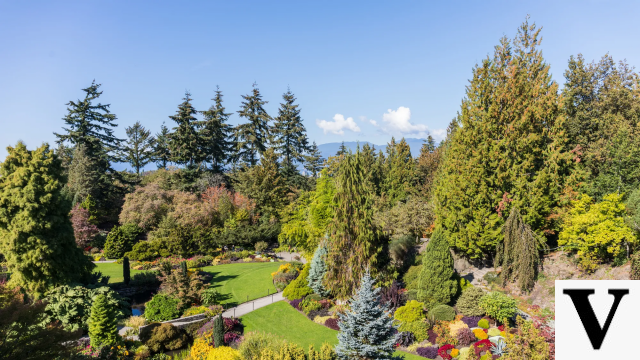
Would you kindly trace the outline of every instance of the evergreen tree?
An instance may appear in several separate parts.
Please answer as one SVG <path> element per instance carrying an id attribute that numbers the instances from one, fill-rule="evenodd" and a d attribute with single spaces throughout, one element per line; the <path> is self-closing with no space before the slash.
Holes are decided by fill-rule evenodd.
<path id="1" fill-rule="evenodd" d="M 243 95 L 242 109 L 238 111 L 239 116 L 246 119 L 246 123 L 238 125 L 235 129 L 236 156 L 236 161 L 243 161 L 248 163 L 253 167 L 257 162 L 258 156 L 263 154 L 266 150 L 268 141 L 270 136 L 269 125 L 271 118 L 263 107 L 268 102 L 263 100 L 256 83 L 253 83 L 253 90 L 251 95 Z"/>
<path id="2" fill-rule="evenodd" d="M 317 178 L 321 171 L 323 167 L 324 160 L 318 147 L 314 141 L 308 150 L 308 154 L 305 158 L 305 162 L 304 166 L 307 171 L 313 178 Z"/>
<path id="3" fill-rule="evenodd" d="M 396 335 L 397 331 L 393 323 L 392 313 L 381 303 L 380 294 L 380 288 L 374 288 L 374 280 L 367 270 L 362 277 L 359 288 L 354 297 L 349 301 L 350 309 L 344 314 L 339 314 L 340 322 L 339 321 L 340 331 L 338 335 L 338 344 L 335 349 L 339 359 L 347 360 L 358 359 L 392 359 L 392 355 L 395 349 Z"/>
<path id="4" fill-rule="evenodd" d="M 197 112 L 191 103 L 192 99 L 190 93 L 186 92 L 182 103 L 178 106 L 178 110 L 174 116 L 168 116 L 178 124 L 169 136 L 169 145 L 171 156 L 171 161 L 180 164 L 184 164 L 191 168 L 195 165 L 201 162 L 203 158 L 200 147 L 200 142 L 196 127 L 197 120 L 195 116 Z"/>
<path id="5" fill-rule="evenodd" d="M 100 196 L 100 180 L 101 176 L 98 172 L 99 168 L 94 160 L 89 156 L 85 144 L 79 144 L 75 149 L 72 162 L 69 167 L 68 174 L 68 180 L 67 184 L 73 200 L 74 205 L 83 201 L 88 197 L 96 197 Z"/>
<path id="6" fill-rule="evenodd" d="M 437 170 L 441 162 L 443 150 L 442 146 L 437 148 L 434 138 L 429 134 L 423 145 L 419 156 L 417 160 L 416 169 L 419 184 L 421 188 L 422 195 L 426 197 L 430 197 L 432 190 Z"/>
<path id="7" fill-rule="evenodd" d="M 347 148 L 344 143 L 344 141 L 343 140 L 339 148 L 337 153 L 336 154 L 337 157 L 348 154 L 349 150 Z"/>
<path id="8" fill-rule="evenodd" d="M 441 228 L 437 228 L 434 232 L 427 245 L 422 261 L 422 268 L 419 275 L 418 298 L 429 309 L 441 304 L 447 304 L 451 301 L 457 290 L 457 284 L 453 277 L 454 273 L 453 260 L 445 233 Z"/>
<path id="9" fill-rule="evenodd" d="M 116 343 L 118 339 L 117 318 L 112 304 L 109 303 L 108 299 L 104 294 L 100 294 L 93 299 L 93 303 L 91 307 L 91 314 L 88 321 L 89 323 L 89 335 L 92 348 L 93 347 L 98 347 L 102 345 L 112 345 Z"/>
<path id="10" fill-rule="evenodd" d="M 157 167 L 162 169 L 166 169 L 168 164 L 171 159 L 170 146 L 169 148 L 170 138 L 170 133 L 167 127 L 163 122 L 160 133 L 156 133 L 156 138 L 154 144 L 154 152 L 153 156 L 156 162 Z"/>
<path id="11" fill-rule="evenodd" d="M 279 115 L 275 119 L 273 130 L 274 145 L 279 153 L 284 159 L 283 166 L 290 167 L 294 167 L 294 162 L 303 162 L 305 153 L 308 152 L 308 140 L 305 128 L 300 115 L 299 105 L 294 104 L 296 98 L 289 89 L 283 96 L 284 102 L 280 104 Z"/>
<path id="12" fill-rule="evenodd" d="M 220 314 L 215 318 L 214 322 L 213 337 L 214 346 L 217 347 L 224 346 L 224 323 L 222 318 L 222 314 Z"/>
<path id="13" fill-rule="evenodd" d="M 365 177 L 370 186 L 372 190 L 375 194 L 380 195 L 381 191 L 381 170 L 378 166 L 377 159 L 376 150 L 374 146 L 370 146 L 367 142 L 362 148 L 361 153 L 362 158 L 363 168 L 365 172 Z"/>
<path id="14" fill-rule="evenodd" d="M 126 128 L 126 132 L 128 139 L 123 146 L 120 155 L 122 161 L 129 163 L 135 170 L 137 175 L 139 175 L 141 169 L 152 161 L 153 157 L 154 139 L 149 130 L 145 129 L 138 120 L 134 125 Z"/>
<path id="15" fill-rule="evenodd" d="M 313 289 L 315 293 L 323 297 L 329 296 L 329 292 L 325 288 L 322 283 L 323 278 L 327 271 L 325 260 L 328 253 L 327 249 L 324 245 L 320 245 L 316 250 L 312 259 L 308 277 L 307 279 L 309 287 Z"/>
<path id="16" fill-rule="evenodd" d="M 11 272 L 10 285 L 22 287 L 37 298 L 42 296 L 48 288 L 71 282 L 87 281 L 95 266 L 76 245 L 72 225 L 69 218 L 71 204 L 62 193 L 63 181 L 61 162 L 47 144 L 33 151 L 29 151 L 21 141 L 15 147 L 7 147 L 8 155 L 5 161 L 0 164 L 0 251 L 6 259 L 9 273 Z"/>
<path id="17" fill-rule="evenodd" d="M 228 162 L 229 157 L 233 150 L 233 143 L 229 140 L 233 130 L 227 122 L 231 113 L 225 113 L 225 108 L 222 104 L 222 93 L 217 86 L 216 95 L 214 99 L 215 104 L 210 107 L 208 111 L 203 111 L 204 120 L 199 123 L 200 130 L 199 131 L 202 150 L 205 161 L 211 164 L 211 169 L 215 172 L 222 172 L 224 165 Z"/>
<path id="18" fill-rule="evenodd" d="M 328 246 L 327 273 L 323 280 L 326 288 L 339 298 L 349 297 L 354 292 L 365 269 L 370 268 L 377 277 L 384 268 L 387 242 L 380 230 L 376 227 L 373 220 L 372 195 L 365 179 L 360 153 L 346 154 L 340 163 L 336 174 L 335 214 L 329 226 L 330 240 Z"/>
<path id="19" fill-rule="evenodd" d="M 532 290 L 535 284 L 539 260 L 538 243 L 537 237 L 528 225 L 523 221 L 519 211 L 516 207 L 512 207 L 510 214 L 503 227 L 504 239 L 503 243 L 499 244 L 496 252 L 495 265 L 502 268 L 500 275 L 504 286 L 509 282 L 516 281 L 521 290 L 526 291 Z"/>
<path id="20" fill-rule="evenodd" d="M 125 285 L 129 285 L 130 279 L 130 268 L 129 259 L 126 255 L 123 259 L 122 265 L 123 267 L 123 281 Z"/>
<path id="21" fill-rule="evenodd" d="M 403 138 L 397 145 L 393 137 L 387 148 L 387 152 L 386 165 L 382 187 L 389 200 L 389 203 L 392 207 L 398 201 L 405 201 L 409 195 L 413 190 L 416 178 L 415 163 L 412 157 L 409 146 Z"/>

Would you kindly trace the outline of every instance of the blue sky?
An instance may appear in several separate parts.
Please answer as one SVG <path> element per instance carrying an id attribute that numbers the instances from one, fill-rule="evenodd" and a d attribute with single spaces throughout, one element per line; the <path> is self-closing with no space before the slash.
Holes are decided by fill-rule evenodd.
<path id="1" fill-rule="evenodd" d="M 209 108 L 217 84 L 224 91 L 226 110 L 237 111 L 243 94 L 249 93 L 256 81 L 273 117 L 288 85 L 297 96 L 310 139 L 320 143 L 357 140 L 385 144 L 391 136 L 422 137 L 428 131 L 438 136 L 457 112 L 473 66 L 491 52 L 503 34 L 512 37 L 528 13 L 536 24 L 543 27 L 543 52 L 556 81 L 562 84 L 568 57 L 582 52 L 588 60 L 597 59 L 608 52 L 617 60 L 626 59 L 632 65 L 640 65 L 639 34 L 637 24 L 640 2 L 588 1 L 538 1 L 529 3 L 509 1 L 254 1 L 0 1 L 0 160 L 6 156 L 5 147 L 23 139 L 30 148 L 54 141 L 53 131 L 60 131 L 67 102 L 84 96 L 80 89 L 88 86 L 93 79 L 102 84 L 102 103 L 109 103 L 118 120 L 117 136 L 125 137 L 124 128 L 138 121 L 156 133 L 163 121 L 173 127 L 170 118 L 188 89 L 198 110 Z M 230 123 L 237 124 L 240 119 L 234 113 Z"/>

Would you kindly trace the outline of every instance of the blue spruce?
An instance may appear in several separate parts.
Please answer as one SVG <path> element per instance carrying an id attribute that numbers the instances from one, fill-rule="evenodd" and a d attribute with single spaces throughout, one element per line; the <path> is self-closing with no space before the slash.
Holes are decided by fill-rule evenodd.
<path id="1" fill-rule="evenodd" d="M 321 296 L 325 297 L 329 295 L 329 293 L 321 282 L 327 270 L 325 259 L 328 253 L 327 248 L 322 245 L 320 245 L 315 252 L 310 266 L 309 275 L 307 279 L 310 288 L 312 288 L 315 293 Z"/>
<path id="2" fill-rule="evenodd" d="M 397 331 L 392 322 L 393 316 L 387 307 L 381 303 L 379 294 L 380 288 L 374 288 L 374 281 L 367 270 L 361 280 L 360 286 L 350 303 L 350 310 L 340 316 L 340 331 L 338 335 L 339 343 L 335 349 L 339 359 L 349 360 L 356 359 L 392 359 Z"/>

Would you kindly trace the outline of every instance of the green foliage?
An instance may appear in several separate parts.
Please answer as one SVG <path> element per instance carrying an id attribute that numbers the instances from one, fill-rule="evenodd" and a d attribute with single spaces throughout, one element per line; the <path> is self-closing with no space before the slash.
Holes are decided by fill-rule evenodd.
<path id="1" fill-rule="evenodd" d="M 140 331 L 139 339 L 153 352 L 156 353 L 166 351 L 176 350 L 181 348 L 188 344 L 188 336 L 182 331 L 169 323 L 156 323 L 143 327 Z"/>
<path id="2" fill-rule="evenodd" d="M 402 323 L 408 323 L 418 321 L 424 318 L 424 304 L 414 300 L 406 302 L 406 305 L 399 307 L 396 311 L 394 315 L 394 319 Z"/>
<path id="3" fill-rule="evenodd" d="M 118 259 L 124 256 L 125 253 L 132 250 L 138 236 L 142 231 L 137 225 L 129 223 L 121 226 L 115 226 L 109 233 L 105 245 L 104 252 L 106 257 L 112 259 Z"/>
<path id="4" fill-rule="evenodd" d="M 453 277 L 454 273 L 453 264 L 453 258 L 451 254 L 446 236 L 442 228 L 438 228 L 434 232 L 426 248 L 423 258 L 423 265 L 419 276 L 418 293 L 418 300 L 424 302 L 426 307 L 430 309 L 439 304 L 447 304 L 451 301 L 457 290 L 457 283 Z"/>
<path id="5" fill-rule="evenodd" d="M 324 297 L 329 295 L 329 292 L 327 291 L 322 283 L 323 278 L 327 271 L 326 264 L 326 257 L 328 253 L 326 247 L 320 245 L 316 250 L 310 264 L 309 275 L 307 279 L 309 286 L 317 294 Z"/>
<path id="6" fill-rule="evenodd" d="M 421 259 L 419 265 L 410 266 L 405 274 L 404 274 L 402 279 L 406 289 L 411 290 L 417 290 L 419 286 L 419 280 L 420 274 L 422 270 L 422 262 Z"/>
<path id="7" fill-rule="evenodd" d="M 163 123 L 161 126 L 161 131 L 156 134 L 156 138 L 154 142 L 153 157 L 155 159 L 158 169 L 162 169 L 166 170 L 167 166 L 171 159 L 171 155 L 169 146 L 170 142 L 170 133 L 168 127 Z"/>
<path id="8" fill-rule="evenodd" d="M 313 178 L 317 178 L 321 171 L 323 167 L 324 160 L 319 149 L 314 141 L 309 147 L 307 151 L 308 155 L 304 156 L 304 166 L 305 170 L 309 172 Z"/>
<path id="9" fill-rule="evenodd" d="M 509 296 L 500 292 L 492 292 L 482 297 L 479 304 L 481 309 L 489 316 L 494 319 L 501 322 L 512 318 L 517 313 L 517 307 L 516 300 Z"/>
<path id="10" fill-rule="evenodd" d="M 480 319 L 478 322 L 477 326 L 483 329 L 489 329 L 490 325 L 489 326 L 489 321 L 486 319 Z"/>
<path id="11" fill-rule="evenodd" d="M 415 343 L 419 343 L 429 338 L 429 334 L 428 332 L 429 328 L 424 321 L 415 321 L 413 322 L 409 322 L 401 324 L 398 329 L 399 332 L 409 332 L 413 334 L 415 338 Z"/>
<path id="12" fill-rule="evenodd" d="M 7 147 L 8 155 L 5 161 L 0 164 L 0 251 L 6 260 L 6 264 L 11 275 L 10 286 L 19 286 L 35 297 L 41 297 L 49 288 L 67 283 L 88 281 L 94 265 L 76 245 L 73 228 L 68 216 L 72 206 L 62 192 L 64 184 L 63 170 L 59 159 L 46 144 L 33 151 L 27 150 L 25 144 L 20 142 L 14 147 Z"/>
<path id="13" fill-rule="evenodd" d="M 216 288 L 212 287 L 207 287 L 209 288 L 204 289 L 201 294 L 201 300 L 203 305 L 208 306 L 212 305 L 216 305 L 219 303 L 219 299 L 221 298 L 220 294 Z"/>
<path id="14" fill-rule="evenodd" d="M 290 300 L 299 299 L 313 293 L 313 289 L 309 287 L 307 279 L 309 275 L 310 263 L 306 263 L 297 278 L 289 283 L 282 293 L 284 297 Z"/>
<path id="15" fill-rule="evenodd" d="M 630 279 L 633 280 L 640 280 L 640 251 L 638 251 L 631 255 L 630 274 Z"/>
<path id="16" fill-rule="evenodd" d="M 246 123 L 240 124 L 236 127 L 234 136 L 236 144 L 235 161 L 243 161 L 253 167 L 257 163 L 258 155 L 262 155 L 267 149 L 267 144 L 269 136 L 269 131 L 268 124 L 271 118 L 263 107 L 267 102 L 263 100 L 256 83 L 253 83 L 252 95 L 242 95 L 244 100 L 241 105 L 243 107 L 238 112 L 239 116 L 247 120 Z"/>
<path id="17" fill-rule="evenodd" d="M 267 242 L 263 241 L 260 241 L 255 244 L 255 249 L 257 253 L 262 253 L 266 251 L 268 247 L 269 246 Z"/>
<path id="18" fill-rule="evenodd" d="M 513 336 L 507 336 L 505 340 L 509 352 L 500 359 L 507 360 L 526 359 L 537 360 L 545 360 L 550 358 L 550 347 L 545 338 L 532 321 L 526 321 L 519 317 L 515 320 L 519 331 Z"/>
<path id="19" fill-rule="evenodd" d="M 222 314 L 221 314 L 215 318 L 214 322 L 213 335 L 214 345 L 217 347 L 224 346 L 224 323 L 222 318 Z"/>
<path id="20" fill-rule="evenodd" d="M 428 232 L 430 227 L 435 221 L 433 202 L 424 198 L 417 196 L 410 196 L 406 202 L 397 202 L 393 207 L 381 209 L 375 213 L 376 223 L 388 234 L 395 239 L 403 238 L 410 238 L 415 242 L 416 238 L 425 236 Z"/>
<path id="21" fill-rule="evenodd" d="M 484 290 L 478 287 L 471 287 L 464 290 L 461 295 L 458 299 L 456 303 L 456 307 L 459 312 L 466 316 L 482 316 L 485 314 L 484 310 L 480 308 L 479 304 L 480 300 L 485 294 Z"/>
<path id="22" fill-rule="evenodd" d="M 192 305 L 200 302 L 200 295 L 203 289 L 203 285 L 201 277 L 196 273 L 190 275 L 187 271 L 186 262 L 184 261 L 180 263 L 180 268 L 173 270 L 168 273 L 163 271 L 161 288 L 162 292 L 177 299 L 178 301 L 178 309 L 183 310 L 191 306 Z"/>
<path id="23" fill-rule="evenodd" d="M 165 321 L 174 319 L 179 317 L 181 313 L 178 307 L 179 300 L 170 296 L 162 294 L 156 294 L 150 301 L 146 303 L 144 315 L 147 320 L 152 321 Z"/>
<path id="24" fill-rule="evenodd" d="M 454 309 L 450 306 L 446 305 L 438 305 L 429 310 L 429 317 L 434 319 L 438 321 L 452 321 L 455 317 L 456 313 Z"/>
<path id="25" fill-rule="evenodd" d="M 637 240 L 636 235 L 625 223 L 626 210 L 622 200 L 622 195 L 614 194 L 605 195 L 601 202 L 593 204 L 592 198 L 584 194 L 580 199 L 573 202 L 573 206 L 566 219 L 564 227 L 559 235 L 558 244 L 569 250 L 577 252 L 579 264 L 585 270 L 592 271 L 596 269 L 599 262 L 610 260 L 620 255 L 625 249 L 625 244 L 635 244 Z"/>
<path id="26" fill-rule="evenodd" d="M 199 133 L 199 138 L 204 156 L 204 161 L 211 165 L 211 169 L 215 172 L 222 172 L 224 166 L 228 161 L 233 150 L 233 144 L 230 140 L 231 134 L 233 130 L 231 125 L 227 124 L 230 114 L 225 112 L 225 108 L 222 103 L 222 92 L 217 88 L 214 100 L 215 104 L 211 106 L 208 110 L 202 112 L 204 120 L 198 123 L 200 128 Z"/>
<path id="27" fill-rule="evenodd" d="M 382 191 L 388 198 L 389 205 L 393 206 L 398 201 L 405 201 L 414 188 L 417 179 L 416 174 L 415 163 L 412 157 L 409 146 L 403 137 L 398 144 L 393 137 L 391 141 L 386 148 L 387 155 L 384 172 L 384 178 L 381 185 Z"/>
<path id="28" fill-rule="evenodd" d="M 243 359 L 248 360 L 260 360 L 262 352 L 267 349 L 274 351 L 280 348 L 284 344 L 284 339 L 273 334 L 262 332 L 248 332 L 245 336 L 245 340 L 240 345 L 238 349 Z"/>
<path id="29" fill-rule="evenodd" d="M 169 145 L 171 157 L 171 161 L 178 164 L 183 164 L 192 167 L 203 159 L 203 155 L 201 151 L 199 136 L 196 129 L 197 121 L 195 115 L 197 112 L 190 101 L 192 101 L 190 93 L 186 92 L 182 102 L 178 107 L 176 114 L 169 117 L 178 124 L 169 135 Z"/>
<path id="30" fill-rule="evenodd" d="M 322 304 L 321 304 L 317 301 L 314 299 L 307 297 L 299 305 L 301 310 L 307 315 L 312 311 L 320 310 L 322 308 Z"/>
<path id="31" fill-rule="evenodd" d="M 121 161 L 129 163 L 135 171 L 137 175 L 140 175 L 140 170 L 152 161 L 153 157 L 153 151 L 154 139 L 149 130 L 144 128 L 138 120 L 134 125 L 126 128 L 127 139 L 120 152 Z"/>
<path id="32" fill-rule="evenodd" d="M 284 102 L 280 104 L 279 113 L 275 120 L 273 127 L 272 134 L 274 138 L 273 143 L 279 154 L 284 158 L 283 163 L 286 167 L 294 167 L 294 162 L 302 162 L 304 159 L 303 154 L 307 152 L 308 145 L 308 141 L 305 128 L 300 115 L 299 105 L 295 104 L 296 98 L 289 89 L 283 96 Z"/>
<path id="33" fill-rule="evenodd" d="M 122 264 L 123 268 L 123 281 L 125 285 L 129 285 L 130 279 L 131 281 L 130 274 L 130 266 L 128 257 L 124 256 Z"/>
<path id="34" fill-rule="evenodd" d="M 118 330 L 117 325 L 116 310 L 105 295 L 98 295 L 93 299 L 93 303 L 91 309 L 91 314 L 89 318 L 89 334 L 91 341 L 91 347 L 97 347 L 103 345 L 112 345 L 116 343 L 118 339 Z"/>

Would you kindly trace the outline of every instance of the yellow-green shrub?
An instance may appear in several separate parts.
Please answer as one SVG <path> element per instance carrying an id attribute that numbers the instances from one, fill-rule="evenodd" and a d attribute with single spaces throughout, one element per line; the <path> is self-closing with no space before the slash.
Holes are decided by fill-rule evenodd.
<path id="1" fill-rule="evenodd" d="M 428 328 L 425 322 L 419 321 L 407 323 L 402 323 L 398 329 L 398 331 L 403 332 L 407 331 L 412 333 L 418 343 L 428 339 L 429 335 L 428 334 Z"/>
<path id="2" fill-rule="evenodd" d="M 398 321 L 405 323 L 415 322 L 424 318 L 424 309 L 423 311 L 424 304 L 415 300 L 411 300 L 406 303 L 406 305 L 399 307 L 394 314 L 394 318 Z"/>
<path id="3" fill-rule="evenodd" d="M 490 337 L 499 336 L 501 332 L 498 328 L 492 328 L 488 330 L 488 336 Z"/>
<path id="4" fill-rule="evenodd" d="M 224 346 L 219 346 L 221 347 L 214 348 L 210 350 L 207 355 L 206 360 L 242 360 L 238 351 L 232 348 Z"/>
<path id="5" fill-rule="evenodd" d="M 488 338 L 488 334 L 483 331 L 485 330 L 479 329 L 474 329 L 472 330 L 474 334 L 479 340 L 483 340 Z"/>

